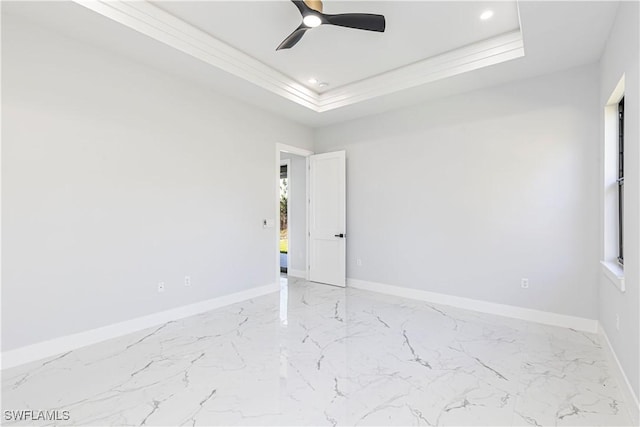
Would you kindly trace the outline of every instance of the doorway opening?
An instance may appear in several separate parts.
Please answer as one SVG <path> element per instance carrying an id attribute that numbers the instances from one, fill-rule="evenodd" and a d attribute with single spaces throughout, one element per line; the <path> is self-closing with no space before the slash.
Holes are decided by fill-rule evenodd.
<path id="1" fill-rule="evenodd" d="M 286 286 L 295 279 L 308 279 L 308 182 L 308 156 L 313 155 L 311 151 L 277 143 L 276 150 L 277 179 L 276 200 L 276 221 L 277 226 L 276 235 L 276 283 Z"/>
<path id="2" fill-rule="evenodd" d="M 288 271 L 289 260 L 288 249 L 289 245 L 288 230 L 288 220 L 289 216 L 288 205 L 288 170 L 291 162 L 290 159 L 281 159 L 280 174 L 280 191 L 279 195 L 280 199 L 280 214 L 279 218 L 280 226 L 280 238 L 279 242 L 280 264 L 280 271 L 281 275 L 287 275 Z"/>

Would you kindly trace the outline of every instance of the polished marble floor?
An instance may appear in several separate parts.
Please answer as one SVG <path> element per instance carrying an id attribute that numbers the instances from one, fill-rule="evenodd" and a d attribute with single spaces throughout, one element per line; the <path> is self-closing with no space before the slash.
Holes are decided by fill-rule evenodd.
<path id="1" fill-rule="evenodd" d="M 2 410 L 30 409 L 68 411 L 69 420 L 55 423 L 59 425 L 485 425 L 489 426 L 516 425 L 631 425 L 626 406 L 596 335 L 357 290 L 338 288 L 300 281 L 284 284 L 280 293 L 276 293 L 149 329 L 2 372 Z M 5 425 L 48 424 L 44 422 L 15 423 L 4 421 Z"/>

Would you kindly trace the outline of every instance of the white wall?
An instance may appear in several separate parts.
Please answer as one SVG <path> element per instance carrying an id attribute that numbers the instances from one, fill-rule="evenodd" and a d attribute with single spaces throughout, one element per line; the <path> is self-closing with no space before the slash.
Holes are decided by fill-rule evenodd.
<path id="1" fill-rule="evenodd" d="M 595 319 L 597 315 L 597 279 L 599 272 L 598 232 L 598 92 L 598 68 L 594 65 L 474 92 L 318 130 L 316 134 L 316 153 L 344 148 L 347 153 L 348 222 L 347 277 Z M 521 278 L 529 278 L 530 288 L 524 291 L 520 285 Z M 355 265 L 358 258 L 362 258 L 362 267 Z"/>
<path id="2" fill-rule="evenodd" d="M 313 135 L 309 129 L 138 64 L 133 61 L 32 26 L 18 18 L 3 16 L 2 27 L 2 231 L 2 351 L 274 282 L 275 229 L 262 229 L 262 218 L 272 218 L 275 196 L 273 159 L 276 142 L 311 148 Z M 166 282 L 166 292 L 158 295 L 156 288 L 159 281 Z M 192 287 L 183 287 L 184 275 L 191 275 Z"/>
<path id="3" fill-rule="evenodd" d="M 289 231 L 289 273 L 300 274 L 304 275 L 306 259 L 306 240 L 305 236 L 306 230 L 306 158 L 298 155 L 283 152 L 280 159 L 290 159 L 290 164 L 288 172 L 289 182 L 289 221 L 288 225 Z"/>
<path id="4" fill-rule="evenodd" d="M 599 320 L 609 339 L 636 395 L 640 395 L 640 314 L 640 225 L 640 151 L 638 142 L 640 138 L 638 119 L 640 115 L 640 105 L 639 42 L 640 8 L 638 2 L 621 2 L 613 28 L 600 63 L 601 78 L 600 91 L 600 122 L 607 101 L 623 74 L 625 75 L 625 204 L 624 221 L 625 262 L 624 271 L 626 292 L 622 293 L 606 278 L 601 274 L 599 289 Z M 620 315 L 620 331 L 615 328 L 615 315 Z M 605 140 L 601 127 L 601 141 Z"/>

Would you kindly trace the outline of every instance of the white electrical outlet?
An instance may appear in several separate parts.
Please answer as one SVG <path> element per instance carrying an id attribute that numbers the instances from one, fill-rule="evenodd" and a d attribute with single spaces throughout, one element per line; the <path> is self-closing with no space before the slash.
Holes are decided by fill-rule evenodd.
<path id="1" fill-rule="evenodd" d="M 184 286 L 188 287 L 191 286 L 191 281 L 190 276 L 185 276 L 184 281 Z"/>
<path id="2" fill-rule="evenodd" d="M 358 258 L 356 261 L 357 266 L 362 266 L 362 259 Z"/>
<path id="3" fill-rule="evenodd" d="M 617 313 L 615 317 L 616 323 L 616 330 L 620 331 L 620 318 L 618 314 Z"/>
<path id="4" fill-rule="evenodd" d="M 521 281 L 521 288 L 526 289 L 530 288 L 529 287 L 529 280 L 526 278 L 522 278 Z"/>
<path id="5" fill-rule="evenodd" d="M 158 285 L 157 289 L 158 293 L 163 293 L 165 290 L 165 283 L 163 282 L 159 282 Z"/>

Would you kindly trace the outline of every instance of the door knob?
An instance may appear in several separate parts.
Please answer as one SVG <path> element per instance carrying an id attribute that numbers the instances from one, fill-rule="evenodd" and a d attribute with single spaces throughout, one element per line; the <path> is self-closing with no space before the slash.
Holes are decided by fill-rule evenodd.
<path id="1" fill-rule="evenodd" d="M 338 234 L 333 235 L 336 237 L 343 238 L 346 236 L 342 233 Z"/>

